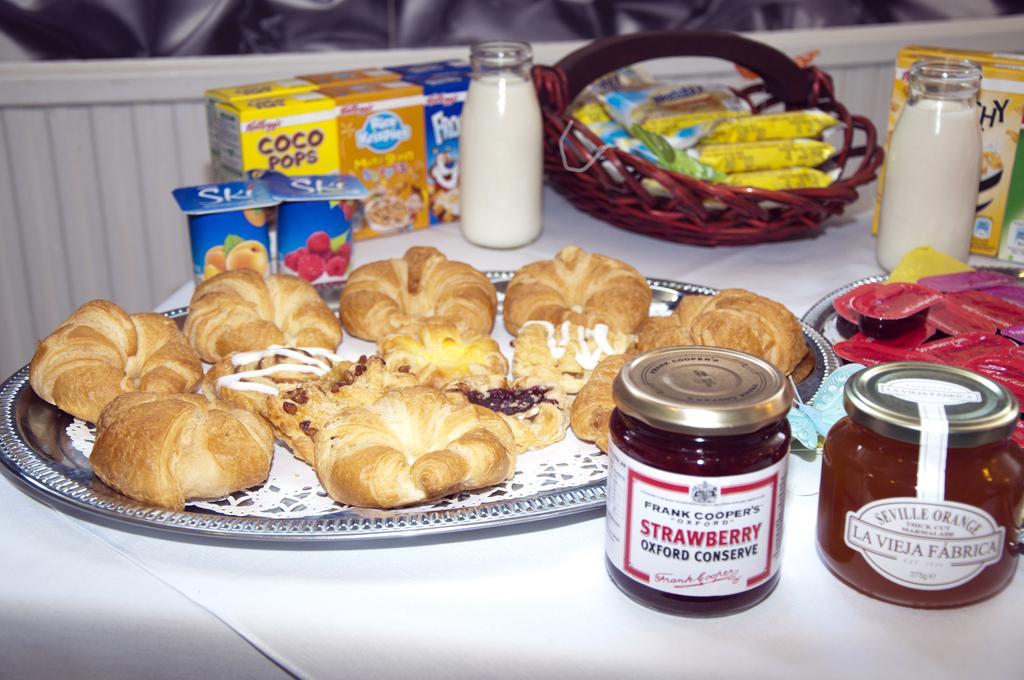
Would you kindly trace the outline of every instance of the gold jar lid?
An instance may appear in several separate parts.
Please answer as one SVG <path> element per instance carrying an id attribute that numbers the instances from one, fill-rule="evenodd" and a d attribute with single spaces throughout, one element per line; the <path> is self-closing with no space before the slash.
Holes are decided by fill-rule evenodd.
<path id="1" fill-rule="evenodd" d="M 613 384 L 613 397 L 617 407 L 624 413 L 658 429 L 694 435 L 729 435 L 753 432 L 783 418 L 791 407 L 793 395 L 790 383 L 775 366 L 758 358 L 735 350 L 713 347 L 684 346 L 659 349 L 638 356 L 621 370 Z"/>
<path id="2" fill-rule="evenodd" d="M 939 408 L 948 428 L 948 446 L 952 448 L 969 448 L 1005 439 L 1013 433 L 1019 413 L 1018 402 L 1012 393 L 995 381 L 964 369 L 935 363 L 913 362 L 892 362 L 860 370 L 849 379 L 844 389 L 844 408 L 853 421 L 883 436 L 910 443 L 919 443 L 924 420 L 928 418 L 928 408 Z"/>

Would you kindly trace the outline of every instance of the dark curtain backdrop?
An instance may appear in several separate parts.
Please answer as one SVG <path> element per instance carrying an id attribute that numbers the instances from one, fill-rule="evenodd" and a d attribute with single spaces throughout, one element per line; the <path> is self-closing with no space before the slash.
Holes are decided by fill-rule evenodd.
<path id="1" fill-rule="evenodd" d="M 588 39 L 647 29 L 688 28 L 739 30 L 767 30 L 991 16 L 1024 12 L 1023 0 L 516 0 L 0 0 L 0 60 L 75 59 L 287 52 L 340 49 L 441 46 L 498 38 L 518 38 L 533 41 Z"/>

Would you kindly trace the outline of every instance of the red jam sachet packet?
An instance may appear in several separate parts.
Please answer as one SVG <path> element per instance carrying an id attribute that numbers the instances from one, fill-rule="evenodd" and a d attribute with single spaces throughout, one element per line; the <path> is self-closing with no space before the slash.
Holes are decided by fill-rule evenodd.
<path id="1" fill-rule="evenodd" d="M 858 340 L 845 340 L 837 343 L 832 347 L 838 356 L 850 362 L 858 363 L 869 366 L 887 362 L 908 360 L 909 350 L 897 347 L 893 347 L 882 342 Z"/>
<path id="2" fill-rule="evenodd" d="M 1018 346 L 1012 340 L 993 333 L 975 333 L 963 334 L 930 342 L 914 349 L 912 353 L 912 359 L 929 361 L 958 366 L 964 366 L 969 362 L 975 359 L 996 356 L 1009 356 L 1010 352 Z"/>
<path id="3" fill-rule="evenodd" d="M 1024 287 L 1018 286 L 999 286 L 990 288 L 983 291 L 988 294 L 1014 304 L 1024 307 Z"/>
<path id="4" fill-rule="evenodd" d="M 938 302 L 928 309 L 928 323 L 944 333 L 951 336 L 972 332 L 993 333 L 997 332 L 997 325 L 992 321 L 970 311 L 954 302 L 944 299 Z"/>
<path id="5" fill-rule="evenodd" d="M 994 296 L 982 291 L 965 291 L 947 295 L 946 300 L 962 307 L 973 313 L 993 322 L 999 329 L 1008 328 L 1024 324 L 1024 308 Z"/>
<path id="6" fill-rule="evenodd" d="M 883 344 L 890 347 L 904 349 L 912 349 L 918 347 L 934 334 L 935 327 L 925 324 L 906 333 L 892 338 L 878 338 L 867 335 L 863 333 L 858 333 L 849 338 L 850 341 L 866 342 Z"/>
<path id="7" fill-rule="evenodd" d="M 1005 286 L 1010 285 L 1017 279 L 1006 274 L 989 270 L 975 270 L 977 271 L 962 272 L 925 277 L 918 280 L 918 284 L 941 292 L 957 292 L 989 288 L 996 286 Z"/>
<path id="8" fill-rule="evenodd" d="M 860 314 L 853 309 L 851 305 L 852 300 L 856 297 L 884 285 L 878 282 L 862 284 L 861 285 L 837 297 L 833 302 L 833 307 L 839 316 L 854 324 L 858 323 L 860 319 Z"/>
<path id="9" fill-rule="evenodd" d="M 853 297 L 850 302 L 851 309 L 860 315 L 858 326 L 863 334 L 876 339 L 892 339 L 920 331 L 925 327 L 929 307 L 941 300 L 942 294 L 911 283 L 890 283 L 880 285 Z"/>
<path id="10" fill-rule="evenodd" d="M 919 285 L 910 283 L 888 283 L 872 288 L 854 297 L 850 304 L 853 310 L 861 315 L 881 320 L 894 320 L 908 318 L 926 309 L 937 302 L 942 298 L 942 294 Z"/>
<path id="11" fill-rule="evenodd" d="M 963 367 L 990 378 L 1002 384 L 1013 393 L 1024 404 L 1024 363 L 1012 356 L 1006 355 L 1002 356 L 993 356 L 974 358 Z"/>

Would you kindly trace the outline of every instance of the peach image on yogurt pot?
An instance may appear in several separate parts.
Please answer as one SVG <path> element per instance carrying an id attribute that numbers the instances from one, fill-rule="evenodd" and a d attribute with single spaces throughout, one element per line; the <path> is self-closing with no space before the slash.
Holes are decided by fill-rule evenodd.
<path id="1" fill-rule="evenodd" d="M 226 270 L 250 269 L 261 274 L 268 274 L 268 265 L 269 259 L 267 251 L 263 244 L 255 240 L 247 240 L 233 246 L 228 252 L 225 258 Z"/>

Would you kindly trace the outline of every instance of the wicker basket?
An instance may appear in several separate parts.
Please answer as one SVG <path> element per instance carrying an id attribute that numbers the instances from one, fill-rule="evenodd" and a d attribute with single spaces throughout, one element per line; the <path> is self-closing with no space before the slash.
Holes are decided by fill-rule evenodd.
<path id="1" fill-rule="evenodd" d="M 800 68 L 786 55 L 766 45 L 729 33 L 711 32 L 666 31 L 633 34 L 595 42 L 568 55 L 553 67 L 536 66 L 533 73 L 544 121 L 544 163 L 549 182 L 581 210 L 621 228 L 662 239 L 698 245 L 734 245 L 784 240 L 816 235 L 825 219 L 842 213 L 846 205 L 857 199 L 857 188 L 873 180 L 883 157 L 873 124 L 865 117 L 852 115 L 834 96 L 831 78 L 818 68 Z M 618 68 L 649 59 L 677 56 L 720 57 L 756 72 L 763 81 L 737 92 L 758 113 L 774 108 L 797 109 L 815 107 L 831 113 L 845 125 L 842 146 L 835 160 L 841 169 L 840 178 L 827 188 L 777 191 L 712 184 L 681 175 L 613 147 L 594 154 L 604 143 L 579 121 L 565 113 L 568 105 L 591 81 Z M 654 180 L 665 189 L 652 194 L 644 180 Z M 852 146 L 857 135 L 863 138 L 861 146 Z M 574 134 L 578 132 L 589 141 L 585 144 Z"/>

